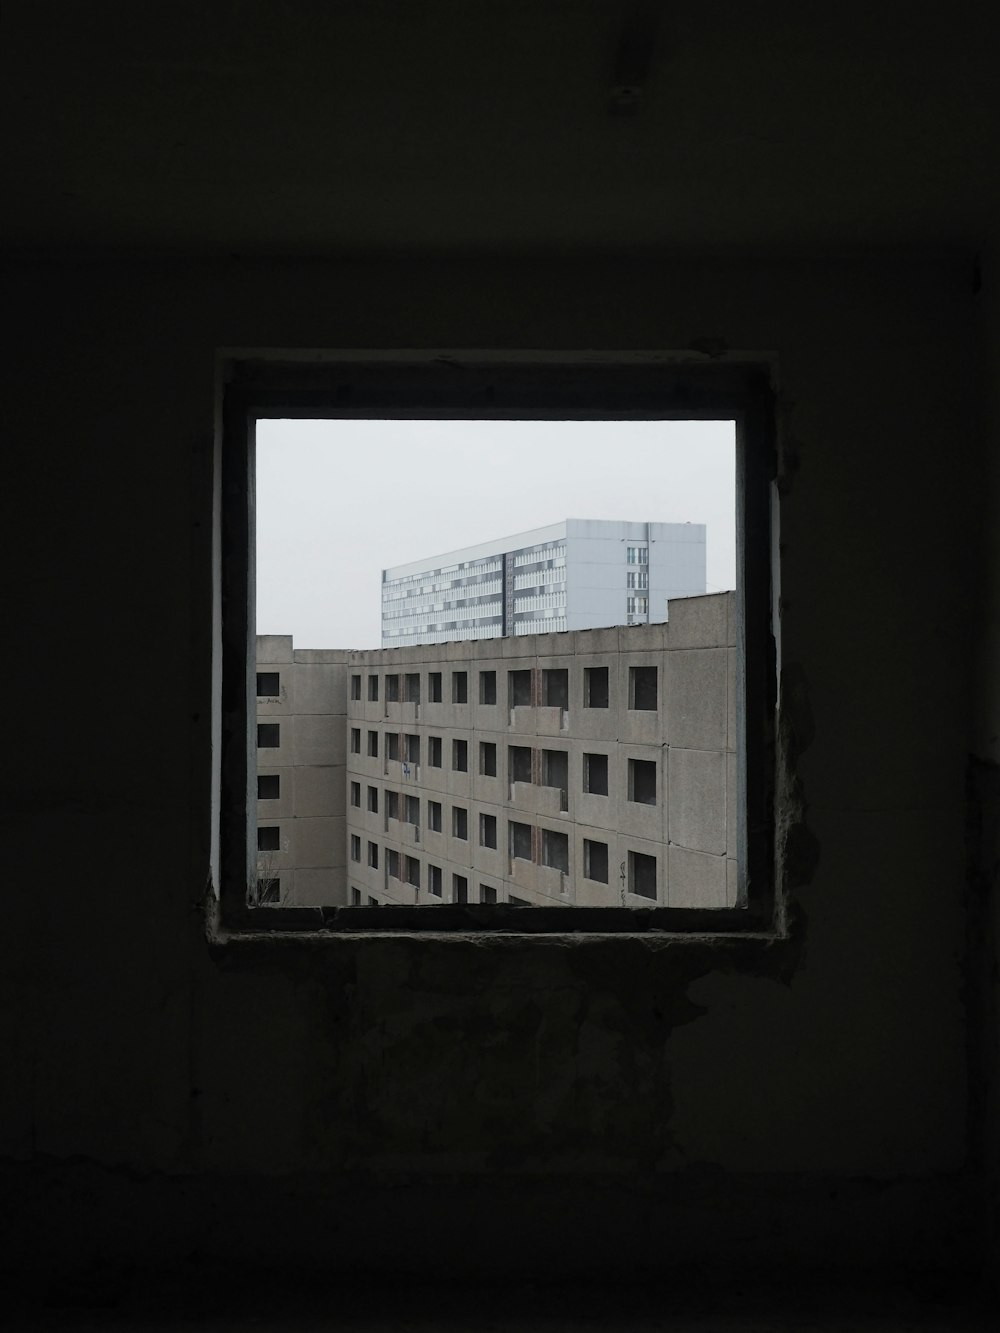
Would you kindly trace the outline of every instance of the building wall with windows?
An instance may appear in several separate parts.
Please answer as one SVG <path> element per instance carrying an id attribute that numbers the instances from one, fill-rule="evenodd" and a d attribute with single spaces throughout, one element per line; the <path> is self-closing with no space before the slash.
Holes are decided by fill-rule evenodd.
<path id="1" fill-rule="evenodd" d="M 294 649 L 292 636 L 257 636 L 257 884 L 255 890 L 259 902 L 286 906 L 342 905 L 345 901 L 345 835 L 348 795 L 346 772 L 347 651 Z"/>
<path id="2" fill-rule="evenodd" d="M 717 594 L 674 601 L 669 624 L 606 628 L 488 642 L 349 653 L 347 780 L 355 796 L 348 808 L 348 904 L 369 905 L 388 903 L 501 902 L 530 905 L 735 907 L 738 899 L 734 594 Z"/>
<path id="3" fill-rule="evenodd" d="M 563 522 L 384 570 L 382 574 L 382 647 L 493 638 L 633 623 L 659 622 L 668 599 L 705 593 L 706 525 L 645 523 L 568 519 Z"/>

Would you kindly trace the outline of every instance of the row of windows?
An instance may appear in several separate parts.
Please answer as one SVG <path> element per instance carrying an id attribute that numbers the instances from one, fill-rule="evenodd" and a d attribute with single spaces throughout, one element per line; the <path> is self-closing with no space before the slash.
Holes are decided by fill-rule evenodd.
<path id="1" fill-rule="evenodd" d="M 567 709 L 569 702 L 569 673 L 567 668 L 526 668 L 507 671 L 507 702 L 509 708 L 528 707 L 536 704 Z M 658 669 L 655 665 L 629 667 L 629 710 L 654 711 L 658 708 Z M 421 698 L 421 673 L 387 673 L 384 677 L 385 702 L 419 702 Z M 589 708 L 609 708 L 609 667 L 588 667 L 584 669 L 583 706 Z M 479 704 L 494 705 L 498 702 L 497 670 L 481 670 L 479 674 Z M 469 688 L 468 671 L 454 669 L 450 674 L 451 703 L 468 704 Z M 443 702 L 443 671 L 427 672 L 426 685 L 428 703 Z M 367 697 L 370 702 L 379 701 L 380 675 L 369 672 L 367 680 Z M 350 682 L 350 698 L 358 702 L 362 696 L 362 678 L 360 673 L 353 673 Z"/>
<path id="2" fill-rule="evenodd" d="M 520 783 L 552 787 L 568 794 L 568 751 L 511 745 L 507 747 L 507 779 L 509 784 Z M 657 761 L 629 758 L 627 762 L 628 784 L 628 800 L 638 804 L 655 805 L 657 801 Z M 584 753 L 582 757 L 581 791 L 590 795 L 609 796 L 609 756 L 602 753 Z M 387 736 L 387 758 L 415 765 L 420 765 L 420 736 L 390 732 Z M 483 776 L 497 777 L 497 743 L 479 742 L 478 773 Z M 468 741 L 455 739 L 452 743 L 452 771 L 468 772 Z M 429 736 L 428 741 L 428 766 L 442 768 L 442 737 Z M 258 777 L 258 799 L 278 798 L 278 779 Z M 361 783 L 350 781 L 351 804 L 357 808 L 361 806 Z M 378 787 L 368 786 L 368 811 L 378 812 Z M 369 737 L 374 737 L 377 746 L 377 733 L 369 732 Z M 261 783 L 268 783 L 266 796 Z M 407 801 L 418 799 L 407 795 Z"/>
<path id="3" fill-rule="evenodd" d="M 557 870 L 564 874 L 569 874 L 569 845 L 567 836 L 558 832 L 512 821 L 509 826 L 509 850 L 512 860 L 522 860 Z M 384 863 L 387 877 L 404 883 L 418 891 L 423 887 L 432 897 L 443 898 L 443 872 L 440 866 L 387 846 Z M 656 900 L 657 858 L 653 855 L 630 850 L 622 865 L 623 885 L 629 892 L 652 900 Z M 609 884 L 609 845 L 597 839 L 583 839 L 583 878 L 596 883 Z M 466 876 L 452 875 L 452 902 L 467 902 L 468 883 Z M 382 849 L 377 842 L 368 841 L 365 851 L 366 863 L 370 869 L 379 870 Z M 359 865 L 362 858 L 362 840 L 358 835 L 351 835 L 350 861 Z M 496 889 L 489 889 L 491 896 L 479 898 L 483 902 L 497 902 Z M 360 897 L 353 896 L 359 890 L 352 890 L 352 904 L 360 906 Z M 496 846 L 495 841 L 483 845 Z"/>

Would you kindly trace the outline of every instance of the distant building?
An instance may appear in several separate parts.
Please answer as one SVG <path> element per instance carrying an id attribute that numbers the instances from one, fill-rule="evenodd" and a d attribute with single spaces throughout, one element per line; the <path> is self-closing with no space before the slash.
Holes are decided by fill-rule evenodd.
<path id="1" fill-rule="evenodd" d="M 552 525 L 382 570 L 382 647 L 394 647 L 664 621 L 667 600 L 706 592 L 706 525 L 568 519 Z"/>
<path id="2" fill-rule="evenodd" d="M 354 652 L 294 650 L 288 637 L 258 638 L 258 902 L 288 905 L 432 905 L 443 902 L 712 907 L 738 904 L 735 625 L 733 593 L 674 602 L 670 624 L 524 637 L 501 652 L 489 644 Z"/>

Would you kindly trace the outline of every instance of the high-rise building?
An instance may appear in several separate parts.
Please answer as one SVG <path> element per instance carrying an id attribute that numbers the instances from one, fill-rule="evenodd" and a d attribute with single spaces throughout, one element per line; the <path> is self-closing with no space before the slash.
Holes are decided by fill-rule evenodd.
<path id="1" fill-rule="evenodd" d="M 382 647 L 391 647 L 665 621 L 668 600 L 706 592 L 706 526 L 694 523 L 658 523 L 570 519 L 558 523 L 382 570 Z"/>

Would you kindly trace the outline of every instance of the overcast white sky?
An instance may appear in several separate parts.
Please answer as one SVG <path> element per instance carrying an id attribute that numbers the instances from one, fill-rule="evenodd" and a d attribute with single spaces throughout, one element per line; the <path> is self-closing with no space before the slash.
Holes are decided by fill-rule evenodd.
<path id="1" fill-rule="evenodd" d="M 707 590 L 716 591 L 735 587 L 735 432 L 732 422 L 268 421 L 257 426 L 257 633 L 293 634 L 296 648 L 359 648 L 380 646 L 380 569 L 571 518 L 707 523 Z"/>

